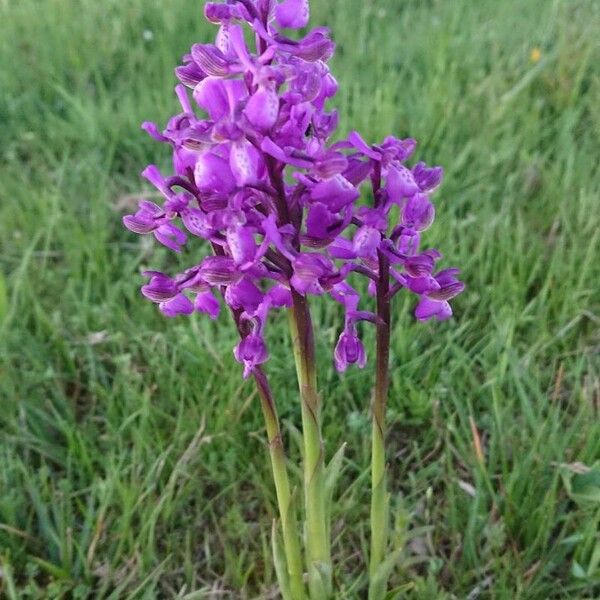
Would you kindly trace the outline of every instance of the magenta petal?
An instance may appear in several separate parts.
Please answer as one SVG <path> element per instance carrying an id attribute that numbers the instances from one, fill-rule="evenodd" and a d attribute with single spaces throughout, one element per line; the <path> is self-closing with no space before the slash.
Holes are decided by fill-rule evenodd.
<path id="1" fill-rule="evenodd" d="M 430 291 L 439 289 L 439 285 L 433 276 L 422 276 L 420 277 L 406 277 L 406 287 L 411 291 L 418 294 L 422 294 Z"/>
<path id="2" fill-rule="evenodd" d="M 194 305 L 187 297 L 182 294 L 178 294 L 173 298 L 165 302 L 160 302 L 159 307 L 160 311 L 167 317 L 174 317 L 180 315 L 190 315 L 194 310 Z"/>
<path id="3" fill-rule="evenodd" d="M 343 331 L 339 338 L 334 351 L 334 360 L 336 368 L 339 372 L 344 372 L 350 364 L 355 364 L 360 368 L 365 367 L 367 356 L 363 344 L 356 334 L 354 327 L 348 329 Z"/>
<path id="4" fill-rule="evenodd" d="M 411 228 L 417 231 L 423 231 L 430 227 L 435 218 L 435 209 L 433 205 L 430 201 L 427 195 L 419 193 L 410 198 L 403 209 L 402 216 L 402 222 L 406 227 Z"/>
<path id="5" fill-rule="evenodd" d="M 269 131 L 275 124 L 277 120 L 279 112 L 279 99 L 274 89 L 268 86 L 261 86 L 251 97 L 248 102 L 244 111 L 248 119 L 253 126 L 263 132 Z"/>
<path id="6" fill-rule="evenodd" d="M 144 296 L 152 301 L 157 303 L 166 301 L 177 295 L 178 291 L 175 281 L 170 277 L 159 272 L 146 272 L 145 274 L 151 278 L 147 285 L 142 286 L 141 291 Z"/>
<path id="7" fill-rule="evenodd" d="M 329 247 L 329 252 L 332 257 L 338 259 L 351 259 L 356 258 L 356 254 L 354 250 L 352 242 L 341 237 L 338 237 Z"/>
<path id="8" fill-rule="evenodd" d="M 228 161 L 223 158 L 212 153 L 206 153 L 199 156 L 196 163 L 194 171 L 194 177 L 196 185 L 201 192 L 215 192 L 225 194 L 231 193 L 236 188 L 236 183 Z"/>
<path id="9" fill-rule="evenodd" d="M 241 266 L 251 264 L 254 262 L 257 251 L 257 245 L 255 241 L 253 233 L 249 228 L 241 226 L 236 226 L 228 228 L 226 236 L 229 248 L 232 256 L 236 264 Z"/>
<path id="10" fill-rule="evenodd" d="M 437 301 L 426 297 L 422 297 L 417 306 L 415 312 L 417 319 L 424 321 L 436 316 L 437 320 L 445 320 L 451 317 L 452 313 L 451 307 L 447 301 Z"/>
<path id="11" fill-rule="evenodd" d="M 194 98 L 198 105 L 207 112 L 211 120 L 218 121 L 231 112 L 234 108 L 238 101 L 247 95 L 246 87 L 243 81 L 239 80 L 225 80 L 215 77 L 208 77 L 197 85 L 193 93 Z"/>
<path id="12" fill-rule="evenodd" d="M 361 226 L 356 232 L 353 239 L 353 249 L 357 257 L 369 257 L 375 255 L 381 240 L 381 233 L 375 228 L 367 226 Z"/>
<path id="13" fill-rule="evenodd" d="M 455 268 L 450 268 L 441 271 L 437 273 L 435 277 L 440 286 L 443 287 L 456 283 L 456 275 L 458 275 L 461 269 Z"/>
<path id="14" fill-rule="evenodd" d="M 192 56 L 197 65 L 209 76 L 214 77 L 218 77 L 226 75 L 230 72 L 230 66 L 229 62 L 220 49 L 213 45 L 209 44 L 194 44 L 191 49 Z"/>
<path id="15" fill-rule="evenodd" d="M 213 320 L 217 319 L 220 311 L 220 304 L 211 291 L 197 293 L 194 303 L 194 309 L 198 312 L 206 313 Z"/>
<path id="16" fill-rule="evenodd" d="M 187 86 L 189 88 L 194 89 L 207 75 L 195 63 L 190 61 L 186 64 L 180 66 L 175 69 L 175 73 L 180 82 Z"/>
<path id="17" fill-rule="evenodd" d="M 184 225 L 189 232 L 202 238 L 207 238 L 210 234 L 212 230 L 210 228 L 205 215 L 201 210 L 194 208 L 186 208 L 181 213 L 181 218 Z"/>
<path id="18" fill-rule="evenodd" d="M 236 282 L 228 286 L 225 292 L 225 299 L 228 305 L 234 309 L 242 309 L 250 316 L 254 316 L 264 299 L 264 295 L 258 287 L 249 278 L 245 277 Z"/>
<path id="19" fill-rule="evenodd" d="M 151 137 L 160 142 L 169 142 L 170 140 L 161 133 L 159 129 L 155 123 L 146 121 L 142 124 L 141 128 L 148 133 Z"/>
<path id="20" fill-rule="evenodd" d="M 285 0 L 276 7 L 276 11 L 275 13 L 278 25 L 283 28 L 290 28 L 297 29 L 307 26 L 310 15 L 309 3 L 308 0 Z"/>
<path id="21" fill-rule="evenodd" d="M 322 202 L 332 210 L 337 211 L 356 200 L 360 195 L 357 189 L 347 180 L 342 175 L 338 175 L 330 179 L 317 183 L 311 191 L 311 199 Z"/>
<path id="22" fill-rule="evenodd" d="M 241 187 L 250 183 L 256 182 L 258 178 L 258 168 L 259 158 L 255 149 L 247 142 L 242 140 L 231 143 L 229 164 L 232 173 L 235 178 L 237 185 Z"/>
<path id="23" fill-rule="evenodd" d="M 331 237 L 331 235 L 328 228 L 334 223 L 334 217 L 325 204 L 319 203 L 314 203 L 309 208 L 306 220 L 306 232 L 311 238 L 324 239 Z"/>
<path id="24" fill-rule="evenodd" d="M 282 307 L 290 307 L 292 304 L 292 298 L 290 290 L 281 285 L 276 285 L 267 292 L 266 296 L 268 297 L 270 305 L 277 308 Z"/>
<path id="25" fill-rule="evenodd" d="M 390 167 L 386 179 L 386 189 L 392 202 L 399 202 L 404 198 L 412 196 L 420 191 L 418 186 L 411 171 L 401 164 L 396 164 Z"/>
<path id="26" fill-rule="evenodd" d="M 156 223 L 153 218 L 143 214 L 137 214 L 133 215 L 127 215 L 123 217 L 122 221 L 125 227 L 134 233 L 143 234 L 150 233 L 156 229 Z"/>
<path id="27" fill-rule="evenodd" d="M 238 280 L 241 276 L 237 271 L 236 266 L 232 258 L 224 256 L 208 256 L 201 263 L 199 272 L 202 279 L 212 286 L 223 285 L 228 285 Z"/>
<path id="28" fill-rule="evenodd" d="M 181 252 L 181 246 L 186 243 L 187 237 L 179 228 L 169 223 L 162 224 L 154 231 L 154 235 L 158 241 L 166 247 L 178 253 Z"/>
<path id="29" fill-rule="evenodd" d="M 444 172 L 442 167 L 436 167 L 428 168 L 423 162 L 419 162 L 413 167 L 412 172 L 415 180 L 422 192 L 432 192 L 439 186 L 442 180 Z"/>
<path id="30" fill-rule="evenodd" d="M 248 377 L 256 366 L 265 362 L 268 358 L 269 354 L 264 341 L 259 334 L 251 333 L 241 340 L 234 350 L 234 355 L 237 360 L 244 364 L 244 378 Z"/>
<path id="31" fill-rule="evenodd" d="M 381 160 L 381 153 L 372 149 L 365 141 L 360 134 L 356 131 L 352 131 L 348 137 L 348 142 L 355 148 L 360 152 L 366 156 L 375 160 Z"/>

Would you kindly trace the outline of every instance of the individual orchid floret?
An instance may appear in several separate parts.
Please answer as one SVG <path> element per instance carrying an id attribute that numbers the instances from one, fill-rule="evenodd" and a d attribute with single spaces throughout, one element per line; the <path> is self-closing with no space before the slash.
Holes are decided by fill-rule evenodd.
<path id="1" fill-rule="evenodd" d="M 452 315 L 452 309 L 448 301 L 462 292 L 465 286 L 464 283 L 457 280 L 458 269 L 448 269 L 438 273 L 435 277 L 435 281 L 437 285 L 437 289 L 428 290 L 422 294 L 421 299 L 416 308 L 415 314 L 418 319 L 423 321 L 428 320 L 434 317 L 439 320 L 448 320 Z"/>
<path id="2" fill-rule="evenodd" d="M 176 283 L 174 280 L 162 273 L 153 271 L 148 271 L 143 273 L 150 278 L 150 282 L 142 287 L 142 294 L 153 302 L 157 303 L 161 312 L 168 317 L 174 317 L 178 315 L 190 315 L 194 310 L 194 305 L 185 295 L 180 292 Z"/>
<path id="3" fill-rule="evenodd" d="M 343 330 L 336 345 L 334 353 L 334 360 L 336 368 L 339 372 L 344 372 L 350 364 L 355 364 L 360 368 L 364 367 L 367 359 L 365 350 L 362 342 L 358 337 L 355 326 L 351 325 Z"/>
<path id="4" fill-rule="evenodd" d="M 235 358 L 244 365 L 244 370 L 243 374 L 244 378 L 248 378 L 255 367 L 267 361 L 269 354 L 263 339 L 258 333 L 250 333 L 240 341 L 234 350 Z"/>

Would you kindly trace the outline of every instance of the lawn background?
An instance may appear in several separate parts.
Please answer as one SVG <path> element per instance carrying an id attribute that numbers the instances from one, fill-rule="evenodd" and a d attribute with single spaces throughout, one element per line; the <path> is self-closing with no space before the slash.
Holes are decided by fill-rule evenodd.
<path id="1" fill-rule="evenodd" d="M 215 324 L 203 318 L 165 320 L 139 296 L 140 269 L 176 266 L 170 253 L 123 230 L 120 219 L 146 188 L 138 174 L 148 162 L 168 165 L 167 149 L 149 140 L 138 126 L 146 118 L 163 124 L 176 109 L 173 68 L 193 41 L 207 41 L 213 33 L 201 20 L 201 0 L 0 0 L 0 594 L 11 600 L 37 598 L 274 598 L 269 540 L 270 522 L 276 513 L 258 402 L 231 355 L 236 333 L 225 318 Z M 407 586 L 399 598 L 600 599 L 600 100 L 600 3 L 593 0 L 313 0 L 313 23 L 329 25 L 339 46 L 332 66 L 341 86 L 337 101 L 343 134 L 356 127 L 372 142 L 388 134 L 418 138 L 418 158 L 446 166 L 446 182 L 436 196 L 438 218 L 425 241 L 445 251 L 444 265 L 461 265 L 468 290 L 455 302 L 456 318 L 449 323 L 414 323 L 411 298 L 396 302 L 392 355 L 389 451 L 396 524 L 395 545 L 407 547 L 393 583 Z M 347 462 L 335 505 L 334 546 L 339 598 L 364 598 L 364 558 L 367 546 L 370 368 L 338 377 L 330 359 L 341 321 L 335 308 L 314 302 L 328 455 L 347 441 Z M 270 327 L 272 358 L 268 366 L 284 421 L 300 423 L 284 315 Z M 299 457 L 292 435 L 286 436 L 295 459 Z"/>

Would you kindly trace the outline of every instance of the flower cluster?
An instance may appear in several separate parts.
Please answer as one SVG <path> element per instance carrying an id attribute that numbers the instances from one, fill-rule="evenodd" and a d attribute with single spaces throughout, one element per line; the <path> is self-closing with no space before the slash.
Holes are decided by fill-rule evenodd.
<path id="1" fill-rule="evenodd" d="M 355 326 L 360 321 L 377 321 L 373 313 L 359 309 L 360 295 L 351 283 L 355 273 L 369 278 L 372 294 L 380 277 L 381 256 L 386 258 L 391 295 L 405 288 L 418 295 L 417 319 L 447 319 L 452 313 L 448 301 L 464 289 L 454 268 L 435 273 L 440 254 L 435 250 L 420 250 L 421 235 L 433 222 L 435 211 L 430 196 L 442 179 L 442 169 L 421 164 L 406 166 L 417 145 L 413 139 L 386 138 L 381 144 L 369 145 L 355 131 L 342 141 L 330 142 L 337 128 L 337 113 L 327 108 L 328 100 L 335 96 L 338 86 L 327 65 L 335 49 L 327 28 L 316 28 L 296 40 L 283 30 L 305 28 L 309 18 L 308 0 L 229 0 L 224 3 L 210 2 L 205 5 L 205 18 L 219 26 L 215 44 L 195 44 L 175 72 L 181 83 L 175 89 L 183 111 L 171 119 L 162 133 L 152 122 L 142 126 L 154 138 L 172 146 L 174 174 L 165 177 L 156 166 L 149 166 L 142 174 L 165 196 L 162 206 L 143 200 L 135 214 L 124 217 L 125 227 L 139 234 L 153 234 L 159 242 L 176 253 L 196 237 L 205 241 L 205 256 L 176 276 L 148 270 L 149 282 L 141 290 L 167 317 L 199 311 L 217 319 L 222 300 L 247 326 L 245 335 L 233 353 L 244 366 L 245 377 L 269 356 L 262 336 L 270 309 L 290 306 L 294 295 L 329 295 L 343 306 L 346 320 L 334 353 L 336 367 L 342 371 L 351 363 L 363 367 L 367 358 Z M 254 50 L 249 49 L 244 32 L 245 24 L 253 35 Z"/>

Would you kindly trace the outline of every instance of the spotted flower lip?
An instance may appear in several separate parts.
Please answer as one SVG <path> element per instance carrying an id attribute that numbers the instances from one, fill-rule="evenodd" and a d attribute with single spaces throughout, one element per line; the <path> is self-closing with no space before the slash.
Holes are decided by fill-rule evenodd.
<path id="1" fill-rule="evenodd" d="M 417 149 L 415 139 L 389 136 L 374 144 L 355 130 L 342 140 L 334 142 L 339 118 L 332 104 L 340 86 L 327 65 L 336 48 L 327 28 L 316 27 L 299 34 L 310 22 L 309 0 L 231 0 L 205 3 L 204 15 L 218 29 L 214 40 L 198 40 L 174 71 L 179 81 L 174 90 L 181 111 L 169 119 L 165 128 L 146 121 L 142 127 L 152 138 L 171 148 L 173 172 L 165 175 L 156 165 L 149 165 L 141 174 L 162 196 L 161 202 L 141 201 L 136 212 L 123 218 L 124 227 L 140 235 L 153 235 L 162 245 L 192 262 L 182 273 L 171 275 L 148 270 L 142 292 L 167 317 L 196 313 L 216 320 L 224 303 L 240 319 L 253 324 L 233 354 L 244 366 L 245 377 L 269 358 L 264 335 L 271 312 L 291 306 L 293 295 L 329 296 L 343 308 L 344 326 L 334 352 L 335 367 L 341 372 L 351 365 L 364 366 L 367 356 L 356 330 L 356 322 L 378 323 L 368 306 L 379 278 L 379 257 L 387 257 L 390 266 L 390 297 L 404 289 L 418 296 L 415 314 L 418 320 L 447 319 L 452 313 L 449 301 L 465 288 L 453 268 L 435 273 L 441 255 L 434 250 L 420 248 L 426 231 L 433 223 L 436 211 L 432 198 L 443 178 L 443 168 L 408 162 Z M 354 279 L 368 277 L 367 294 L 358 293 Z"/>

